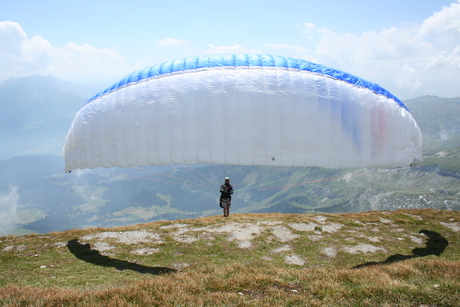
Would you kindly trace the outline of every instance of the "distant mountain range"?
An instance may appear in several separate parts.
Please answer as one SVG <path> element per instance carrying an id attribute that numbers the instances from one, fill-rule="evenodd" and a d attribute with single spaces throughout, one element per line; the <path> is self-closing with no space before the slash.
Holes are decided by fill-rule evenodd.
<path id="1" fill-rule="evenodd" d="M 0 143 L 1 147 L 0 154 L 0 159 L 5 159 L 24 154 L 59 154 L 68 129 L 75 114 L 90 96 L 95 94 L 96 90 L 70 83 L 51 77 L 37 76 L 22 78 L 12 78 L 0 85 Z"/>
<path id="2" fill-rule="evenodd" d="M 63 175 L 64 165 L 61 150 L 72 119 L 81 106 L 98 91 L 49 77 L 35 76 L 26 78 L 11 79 L 0 85 L 0 234 L 57 231 L 68 229 L 99 226 L 110 227 L 150 221 L 198 217 L 222 214 L 217 204 L 219 186 L 225 176 L 231 176 L 236 191 L 232 208 L 233 213 L 260 212 L 299 213 L 312 212 L 356 212 L 372 210 L 392 210 L 402 208 L 427 208 L 460 210 L 460 98 L 444 98 L 426 96 L 404 101 L 417 121 L 423 133 L 425 162 L 422 167 L 395 169 L 332 169 L 305 167 L 278 168 L 272 167 L 209 165 L 177 166 L 157 166 L 138 168 L 119 168 L 88 170 Z"/>

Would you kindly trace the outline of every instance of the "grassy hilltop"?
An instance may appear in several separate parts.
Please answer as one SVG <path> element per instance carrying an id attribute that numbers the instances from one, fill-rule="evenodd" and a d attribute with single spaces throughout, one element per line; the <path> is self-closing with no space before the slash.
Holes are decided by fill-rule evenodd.
<path id="1" fill-rule="evenodd" d="M 224 218 L 220 216 L 170 221 L 162 221 L 108 229 L 104 228 L 81 229 L 50 233 L 0 237 L 0 305 L 6 306 L 281 306 L 456 306 L 460 300 L 460 211 L 420 209 L 339 214 L 239 214 Z"/>

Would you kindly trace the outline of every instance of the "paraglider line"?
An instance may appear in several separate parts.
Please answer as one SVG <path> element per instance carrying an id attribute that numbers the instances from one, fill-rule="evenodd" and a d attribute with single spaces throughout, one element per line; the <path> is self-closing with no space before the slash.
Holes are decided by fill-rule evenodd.
<path id="1" fill-rule="evenodd" d="M 132 178 L 148 180 L 154 181 L 163 182 L 181 185 L 185 184 L 189 184 L 209 189 L 212 189 L 212 187 L 211 187 L 197 183 L 190 181 L 178 178 L 171 176 L 163 176 L 165 177 L 182 181 L 183 182 L 178 182 L 162 180 L 154 178 L 152 178 L 137 176 L 132 175 L 124 174 L 125 175 Z"/>
<path id="2" fill-rule="evenodd" d="M 345 177 L 343 176 L 337 176 L 333 177 L 314 180 L 306 182 L 294 184 L 287 185 L 274 187 L 266 188 L 262 188 L 258 190 L 267 190 L 265 191 L 274 190 L 279 190 L 285 188 L 289 188 L 297 186 L 305 185 L 307 184 L 319 182 L 333 180 L 339 179 L 343 179 Z M 373 174 L 376 172 L 370 172 L 372 173 L 368 173 L 352 175 L 352 177 L 355 177 Z"/>

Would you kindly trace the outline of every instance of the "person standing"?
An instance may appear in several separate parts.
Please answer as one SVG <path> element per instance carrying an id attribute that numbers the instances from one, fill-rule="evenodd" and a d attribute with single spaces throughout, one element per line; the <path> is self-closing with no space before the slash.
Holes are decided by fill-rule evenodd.
<path id="1" fill-rule="evenodd" d="M 219 202 L 220 206 L 223 210 L 224 217 L 228 217 L 229 215 L 231 203 L 231 199 L 233 192 L 233 187 L 230 183 L 230 179 L 229 177 L 225 177 L 225 183 L 221 185 L 220 190 L 221 194 Z M 228 202 L 223 202 L 222 200 L 224 199 L 228 199 Z"/>

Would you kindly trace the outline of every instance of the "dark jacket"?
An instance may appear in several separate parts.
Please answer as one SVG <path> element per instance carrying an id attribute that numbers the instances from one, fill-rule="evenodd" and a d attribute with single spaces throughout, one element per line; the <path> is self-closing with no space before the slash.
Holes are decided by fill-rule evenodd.
<path id="1" fill-rule="evenodd" d="M 233 188 L 231 184 L 223 183 L 220 188 L 221 196 L 220 198 L 223 199 L 223 198 L 227 198 L 231 199 L 231 194 L 233 194 Z"/>

